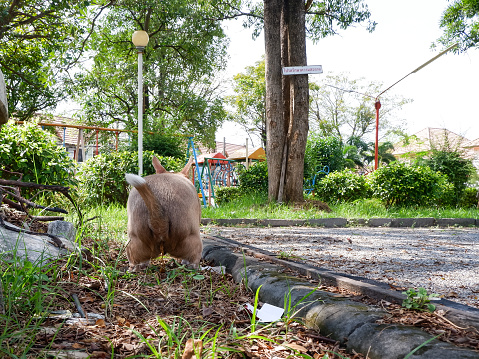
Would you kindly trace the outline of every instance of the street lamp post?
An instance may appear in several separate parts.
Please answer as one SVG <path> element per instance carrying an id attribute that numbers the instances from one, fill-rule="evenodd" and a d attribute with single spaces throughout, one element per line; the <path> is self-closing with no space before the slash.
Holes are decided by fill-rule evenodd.
<path id="1" fill-rule="evenodd" d="M 439 58 L 451 50 L 458 46 L 458 43 L 456 43 L 449 47 L 417 68 L 403 77 L 387 88 L 375 97 L 349 89 L 344 89 L 331 85 L 326 84 L 326 86 L 332 87 L 338 89 L 342 91 L 351 93 L 354 92 L 373 99 L 375 100 L 376 117 L 375 150 L 375 162 L 374 169 L 376 170 L 378 167 L 378 140 L 379 134 L 378 136 L 379 128 L 379 109 L 381 108 L 381 104 L 379 99 L 381 95 L 403 80 L 410 75 L 415 73 Z"/>
<path id="2" fill-rule="evenodd" d="M 143 74 L 142 76 L 143 68 L 143 52 L 149 41 L 149 37 L 146 31 L 138 30 L 133 33 L 132 37 L 132 41 L 138 52 L 138 153 L 139 175 L 141 176 L 143 172 Z"/>
<path id="3" fill-rule="evenodd" d="M 376 96 L 375 100 L 376 100 L 375 104 L 376 112 L 376 128 L 375 151 L 375 162 L 374 169 L 376 170 L 378 167 L 378 138 L 379 116 L 379 110 L 381 106 L 379 99 L 380 96 L 410 75 L 417 72 L 448 52 L 459 45 L 456 43 L 449 47 L 420 66 L 400 79 Z"/>

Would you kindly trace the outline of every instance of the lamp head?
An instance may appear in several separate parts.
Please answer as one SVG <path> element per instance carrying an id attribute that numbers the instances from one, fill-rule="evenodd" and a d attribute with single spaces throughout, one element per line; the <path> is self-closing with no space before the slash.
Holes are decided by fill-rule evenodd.
<path id="1" fill-rule="evenodd" d="M 142 50 L 146 47 L 149 41 L 149 37 L 147 32 L 143 30 L 138 30 L 133 33 L 132 37 L 132 41 L 135 46 L 136 47 Z"/>

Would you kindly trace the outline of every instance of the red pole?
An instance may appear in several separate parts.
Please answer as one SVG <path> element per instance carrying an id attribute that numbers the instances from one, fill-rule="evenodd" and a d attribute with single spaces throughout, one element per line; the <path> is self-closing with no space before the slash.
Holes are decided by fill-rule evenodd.
<path id="1" fill-rule="evenodd" d="M 118 147 L 119 133 L 120 132 L 116 131 L 116 141 L 115 150 L 118 151 Z"/>
<path id="2" fill-rule="evenodd" d="M 381 106 L 379 99 L 377 99 L 376 103 L 375 101 L 376 117 L 376 129 L 375 148 L 375 164 L 374 169 L 376 170 L 378 167 L 378 137 L 379 117 L 379 110 Z"/>

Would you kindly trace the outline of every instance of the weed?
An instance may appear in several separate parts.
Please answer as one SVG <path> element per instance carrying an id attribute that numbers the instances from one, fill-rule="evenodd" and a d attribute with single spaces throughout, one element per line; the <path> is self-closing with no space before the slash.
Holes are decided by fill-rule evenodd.
<path id="1" fill-rule="evenodd" d="M 403 294 L 407 295 L 407 298 L 403 301 L 402 306 L 408 309 L 425 311 L 426 310 L 430 312 L 434 312 L 436 305 L 430 303 L 430 299 L 438 296 L 439 295 L 434 293 L 429 295 L 426 289 L 420 287 L 417 291 L 413 288 L 409 288 L 406 292 L 403 292 Z"/>

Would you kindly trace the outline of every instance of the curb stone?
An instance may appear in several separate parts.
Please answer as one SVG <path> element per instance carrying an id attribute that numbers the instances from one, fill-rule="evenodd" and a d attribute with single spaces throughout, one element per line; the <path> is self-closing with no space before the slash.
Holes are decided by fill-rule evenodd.
<path id="1" fill-rule="evenodd" d="M 280 307 L 284 307 L 285 299 L 291 299 L 291 305 L 301 309 L 297 316 L 303 319 L 307 327 L 321 331 L 322 335 L 329 336 L 345 345 L 350 352 L 354 351 L 368 354 L 370 359 L 396 359 L 403 358 L 420 345 L 431 339 L 431 341 L 413 354 L 409 358 L 424 359 L 479 359 L 479 352 L 469 349 L 459 348 L 452 344 L 441 342 L 419 328 L 392 324 L 385 325 L 374 323 L 386 313 L 378 308 L 347 299 L 333 293 L 317 290 L 308 282 L 285 273 L 285 267 L 265 262 L 246 255 L 233 253 L 231 249 L 210 237 L 203 239 L 204 246 L 203 253 L 203 258 L 218 265 L 223 265 L 238 283 L 246 278 L 248 286 L 255 292 L 261 287 L 259 295 L 261 301 Z"/>
<path id="2" fill-rule="evenodd" d="M 224 226 L 245 224 L 252 225 L 277 227 L 298 226 L 308 226 L 337 227 L 358 226 L 381 227 L 430 227 L 434 226 L 443 227 L 455 227 L 459 226 L 464 227 L 479 227 L 479 219 L 471 218 L 438 218 L 426 217 L 422 218 L 378 218 L 362 219 L 330 218 L 296 219 L 291 220 L 285 219 L 251 219 L 247 218 L 221 219 L 201 218 L 201 225 L 215 224 Z"/>

